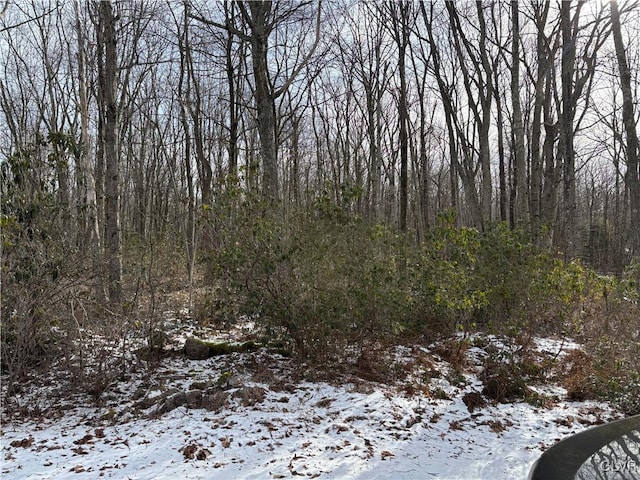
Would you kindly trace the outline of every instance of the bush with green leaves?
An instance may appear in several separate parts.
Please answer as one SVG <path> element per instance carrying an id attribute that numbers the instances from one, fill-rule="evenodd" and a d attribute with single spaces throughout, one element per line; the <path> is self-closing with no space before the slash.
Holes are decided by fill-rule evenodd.
<path id="1" fill-rule="evenodd" d="M 547 285 L 544 295 L 555 295 L 558 291 L 550 288 L 548 273 L 553 270 L 555 260 L 536 249 L 521 231 L 508 229 L 504 224 L 497 224 L 493 230 L 481 233 L 474 229 L 456 227 L 452 213 L 445 213 L 439 217 L 439 224 L 427 238 L 422 248 L 422 255 L 416 272 L 418 293 L 425 309 L 431 318 L 437 318 L 446 329 L 466 329 L 490 326 L 501 329 L 513 324 L 517 328 L 521 327 L 517 320 L 522 319 L 527 322 L 530 311 L 541 298 L 535 293 L 536 285 Z"/>
<path id="2" fill-rule="evenodd" d="M 320 194 L 314 205 L 306 210 L 281 210 L 236 190 L 232 201 L 216 212 L 215 246 L 206 257 L 210 278 L 222 296 L 214 302 L 225 322 L 231 317 L 245 315 L 255 318 L 268 334 L 285 337 L 294 344 L 298 353 L 307 356 L 327 355 L 346 343 L 364 344 L 405 334 L 449 334 L 457 330 L 488 328 L 513 335 L 539 332 L 560 334 L 579 330 L 585 317 L 592 315 L 589 305 L 602 303 L 607 287 L 611 297 L 616 288 L 614 280 L 599 276 L 578 262 L 566 263 L 534 246 L 523 232 L 498 224 L 490 231 L 482 233 L 474 229 L 456 227 L 453 214 L 445 212 L 425 240 L 419 243 L 411 236 L 384 225 L 365 221 L 349 213 L 348 209 Z"/>
<path id="3" fill-rule="evenodd" d="M 405 260 L 406 238 L 381 225 L 371 225 L 337 211 L 319 208 L 309 212 L 295 212 L 284 219 L 280 211 L 266 209 L 258 202 L 249 207 L 245 205 L 240 215 L 234 215 L 235 222 L 227 224 L 225 234 L 218 236 L 219 244 L 209 257 L 210 272 L 223 283 L 217 291 L 230 292 L 241 300 L 237 313 L 259 318 L 261 324 L 270 335 L 283 334 L 292 341 L 300 354 L 307 356 L 327 356 L 332 345 L 346 340 L 355 341 L 400 332 L 411 314 L 412 303 Z"/>
<path id="4" fill-rule="evenodd" d="M 1 318 L 1 368 L 3 373 L 8 374 L 9 392 L 23 374 L 29 373 L 34 367 L 62 357 L 61 352 L 70 345 L 72 337 L 80 330 L 79 319 L 87 314 L 79 305 L 79 299 L 87 289 L 92 273 L 87 267 L 87 253 L 83 253 L 66 227 L 71 215 L 69 206 L 60 200 L 55 179 L 56 171 L 67 167 L 67 160 L 77 146 L 67 134 L 51 132 L 46 138 L 38 134 L 32 143 L 5 159 L 0 165 L 0 220 L 2 261 L 0 271 L 0 283 L 2 287 Z"/>
<path id="5" fill-rule="evenodd" d="M 56 207 L 55 196 L 41 177 L 42 169 L 35 168 L 47 144 L 44 138 L 39 138 L 33 145 L 9 156 L 1 165 L 1 197 L 0 229 L 2 233 L 2 263 L 0 273 L 2 289 L 1 327 L 2 349 L 2 371 L 14 377 L 32 363 L 42 361 L 53 342 L 48 307 L 49 300 L 57 290 L 61 269 L 64 265 L 62 245 L 56 245 L 56 220 L 61 214 Z"/>
<path id="6" fill-rule="evenodd" d="M 3 214 L 0 218 L 2 233 L 2 267 L 0 273 L 2 284 L 1 332 L 2 346 L 2 372 L 10 374 L 10 383 L 26 372 L 28 368 L 41 363 L 54 356 L 59 346 L 61 332 L 58 328 L 60 320 L 57 310 L 67 291 L 69 279 L 66 274 L 71 265 L 65 261 L 65 252 L 39 223 L 19 221 L 15 216 Z"/>
<path id="7" fill-rule="evenodd" d="M 615 393 L 613 400 L 614 402 L 625 414 L 630 416 L 635 415 L 640 415 L 640 378 L 637 373 L 634 377 L 629 379 L 624 383 L 620 387 Z"/>
<path id="8" fill-rule="evenodd" d="M 481 233 L 474 229 L 456 228 L 451 214 L 441 215 L 439 226 L 433 230 L 422 248 L 423 253 L 416 273 L 419 280 L 416 285 L 424 307 L 432 317 L 438 318 L 447 328 L 468 329 L 480 326 L 515 335 L 528 331 L 542 333 L 560 333 L 578 330 L 584 317 L 590 314 L 589 304 L 603 301 L 603 292 L 610 292 L 609 301 L 620 297 L 619 284 L 615 279 L 597 274 L 577 261 L 567 263 L 534 245 L 523 231 L 509 229 L 503 224 L 497 224 L 489 231 Z"/>
<path id="9" fill-rule="evenodd" d="M 482 235 L 474 228 L 456 228 L 453 213 L 445 212 L 439 216 L 439 224 L 427 237 L 424 244 L 420 248 L 420 259 L 414 267 L 414 286 L 425 316 L 430 319 L 434 326 L 447 331 L 455 329 L 469 329 L 474 325 L 479 315 L 488 305 L 488 288 L 481 280 L 482 272 L 478 270 L 482 257 Z"/>

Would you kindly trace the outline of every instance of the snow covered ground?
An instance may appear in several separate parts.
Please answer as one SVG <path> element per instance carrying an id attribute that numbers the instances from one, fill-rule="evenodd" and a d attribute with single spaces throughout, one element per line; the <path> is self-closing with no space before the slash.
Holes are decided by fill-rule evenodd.
<path id="1" fill-rule="evenodd" d="M 542 451 L 563 438 L 598 423 L 620 417 L 610 406 L 591 402 L 566 402 L 562 387 L 547 385 L 538 387 L 551 400 L 539 407 L 522 402 L 489 404 L 470 409 L 463 400 L 465 393 L 482 391 L 482 384 L 473 367 L 455 382 L 447 375 L 448 363 L 425 347 L 398 349 L 397 355 L 405 360 L 428 354 L 431 373 L 422 387 L 408 390 L 406 384 L 424 373 L 424 363 L 401 382 L 389 385 L 347 377 L 332 383 L 301 375 L 292 360 L 264 351 L 232 354 L 200 361 L 190 360 L 179 354 L 168 357 L 153 371 L 140 371 L 106 391 L 100 404 L 93 405 L 82 396 L 72 397 L 53 408 L 44 388 L 23 393 L 15 401 L 33 407 L 42 401 L 44 414 L 27 419 L 4 418 L 0 440 L 2 451 L 0 475 L 3 479 L 260 479 L 307 478 L 338 479 L 481 479 L 526 478 L 530 467 Z M 206 408 L 189 408 L 190 399 L 177 408 L 167 408 L 167 400 L 191 391 L 218 391 Z M 541 354 L 556 356 L 578 345 L 541 338 L 536 345 Z M 479 366 L 485 352 L 474 346 L 467 353 Z"/>

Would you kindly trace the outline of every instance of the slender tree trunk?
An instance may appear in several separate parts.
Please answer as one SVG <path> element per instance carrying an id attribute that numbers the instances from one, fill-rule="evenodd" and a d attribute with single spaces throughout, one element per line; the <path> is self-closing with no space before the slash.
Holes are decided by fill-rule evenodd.
<path id="1" fill-rule="evenodd" d="M 104 53 L 105 47 L 103 42 L 99 39 L 102 37 L 99 7 L 99 3 L 95 2 L 98 19 L 95 25 L 96 31 L 96 39 L 97 75 L 98 87 L 96 92 L 98 109 L 96 153 L 95 167 L 96 199 L 96 208 L 102 251 L 104 253 L 106 235 L 105 222 L 105 120 L 103 112 L 104 98 L 104 81 L 105 77 L 104 68 Z M 104 269 L 105 264 L 104 259 L 100 262 L 103 266 L 100 274 L 103 278 L 107 278 Z"/>
<path id="2" fill-rule="evenodd" d="M 228 155 L 229 159 L 229 175 L 233 178 L 237 177 L 238 158 L 239 120 L 238 102 L 236 95 L 236 81 L 237 73 L 232 54 L 233 54 L 234 35 L 231 31 L 227 30 L 227 37 L 225 45 L 225 52 L 226 70 L 229 99 L 229 120 L 230 124 L 229 129 Z M 233 18 L 233 10 L 234 4 L 231 2 L 224 2 L 225 15 L 228 22 L 231 22 Z"/>
<path id="3" fill-rule="evenodd" d="M 296 117 L 294 112 L 292 123 L 291 147 L 290 152 L 292 161 L 290 186 L 291 192 L 291 200 L 295 206 L 298 206 L 300 201 L 300 195 L 299 178 L 300 174 L 299 163 L 299 158 L 300 154 L 299 149 L 301 129 L 300 128 L 300 118 Z"/>
<path id="4" fill-rule="evenodd" d="M 430 174 L 429 150 L 427 136 L 431 139 L 432 131 L 431 127 L 427 127 L 427 125 L 432 125 L 434 121 L 435 109 L 433 109 L 429 119 L 427 112 L 427 102 L 426 93 L 429 57 L 425 53 L 424 46 L 421 47 L 422 57 L 424 64 L 424 70 L 420 73 L 416 60 L 416 54 L 410 42 L 409 44 L 415 84 L 418 95 L 419 114 L 418 119 L 419 123 L 417 145 L 414 147 L 416 151 L 414 163 L 417 174 L 417 185 L 416 189 L 418 194 L 418 216 L 417 220 L 418 230 L 418 240 L 424 239 L 427 231 L 430 225 L 429 217 L 430 213 L 430 192 L 429 183 L 431 179 Z"/>
<path id="5" fill-rule="evenodd" d="M 103 146 L 105 162 L 105 201 L 106 235 L 105 243 L 108 269 L 108 281 L 109 301 L 114 304 L 120 302 L 122 295 L 121 277 L 122 273 L 120 233 L 120 208 L 119 175 L 120 163 L 118 141 L 117 70 L 117 61 L 115 27 L 116 21 L 113 14 L 113 7 L 110 1 L 101 1 L 99 5 L 99 25 L 98 42 L 104 46 L 104 57 L 97 60 L 103 64 L 103 77 L 100 84 L 102 88 L 102 96 L 101 114 L 104 120 L 104 131 Z"/>
<path id="6" fill-rule="evenodd" d="M 476 8 L 479 20 L 480 32 L 480 53 L 482 68 L 484 75 L 484 91 L 480 92 L 481 99 L 482 121 L 478 127 L 478 136 L 480 152 L 479 156 L 480 168 L 482 173 L 481 188 L 481 193 L 480 197 L 483 223 L 482 225 L 483 229 L 489 229 L 492 218 L 492 200 L 493 190 L 491 172 L 490 139 L 491 117 L 492 116 L 491 107 L 493 96 L 493 88 L 491 71 L 491 67 L 488 56 L 487 39 L 486 40 L 487 32 L 483 9 L 483 5 L 481 1 L 476 1 Z M 481 75 L 479 71 L 477 75 Z"/>
<path id="7" fill-rule="evenodd" d="M 193 175 L 191 164 L 191 138 L 185 110 L 184 106 L 181 106 L 181 119 L 185 133 L 185 139 L 184 164 L 186 176 L 187 188 L 187 215 L 183 226 L 184 230 L 185 253 L 189 287 L 189 310 L 191 311 L 193 307 L 193 276 L 194 272 L 197 243 L 195 198 L 195 191 Z M 181 91 L 182 86 L 178 87 Z"/>
<path id="8" fill-rule="evenodd" d="M 408 126 L 409 120 L 408 115 L 408 111 L 406 71 L 406 52 L 409 41 L 409 33 L 408 28 L 410 4 L 404 1 L 397 5 L 400 17 L 396 20 L 399 24 L 396 33 L 396 40 L 398 44 L 398 65 L 400 81 L 399 104 L 399 114 L 400 132 L 399 131 L 400 148 L 400 231 L 407 231 L 408 189 Z"/>
<path id="9" fill-rule="evenodd" d="M 146 200 L 145 175 L 145 160 L 147 157 L 147 139 L 148 123 L 143 129 L 141 135 L 139 156 L 132 151 L 129 152 L 129 157 L 131 162 L 134 204 L 133 205 L 133 222 L 136 233 L 140 240 L 145 240 L 147 235 L 146 222 L 147 215 Z M 132 142 L 128 148 L 132 150 Z"/>
<path id="10" fill-rule="evenodd" d="M 543 238 L 543 244 L 550 247 L 556 229 L 557 205 L 558 190 L 560 179 L 560 175 L 554 152 L 555 139 L 558 131 L 558 127 L 551 115 L 549 101 L 545 102 L 545 137 L 543 147 L 544 181 L 541 210 L 541 218 L 543 230 L 545 230 Z M 549 95 L 550 88 L 548 85 L 547 91 Z"/>
<path id="11" fill-rule="evenodd" d="M 191 87 L 197 80 L 193 74 L 193 63 L 189 38 L 189 22 L 186 10 L 183 20 L 183 30 L 178 39 L 180 55 L 180 75 L 178 83 L 178 95 L 180 99 L 180 119 L 184 133 L 184 172 L 186 177 L 187 195 L 187 214 L 182 227 L 189 287 L 189 311 L 193 309 L 193 279 L 198 239 L 196 220 L 196 189 L 194 183 L 194 177 L 192 169 L 192 137 L 187 113 L 189 112 L 193 124 L 196 147 L 196 154 L 198 165 L 203 165 L 204 149 L 201 136 L 202 132 L 195 126 L 200 124 L 200 102 L 199 91 L 196 91 L 196 99 L 192 100 Z M 209 204 L 211 192 L 210 186 L 206 198 L 203 188 L 202 197 L 203 204 Z M 211 169 L 209 164 L 209 183 L 211 178 Z M 208 181 L 206 177 L 201 180 L 202 184 Z M 196 103 L 195 108 L 190 105 L 192 101 Z M 202 166 L 200 172 L 202 176 Z"/>
<path id="12" fill-rule="evenodd" d="M 509 220 L 507 207 L 508 203 L 507 170 L 505 164 L 504 127 L 504 115 L 501 95 L 499 89 L 494 89 L 494 94 L 496 103 L 497 117 L 497 123 L 496 127 L 497 131 L 498 150 L 499 170 L 499 206 L 500 220 L 506 222 Z M 498 72 L 494 70 L 494 82 L 498 84 L 497 78 Z"/>
<path id="13" fill-rule="evenodd" d="M 98 302 L 102 304 L 106 303 L 106 296 L 102 274 L 101 247 L 101 239 L 98 218 L 96 195 L 96 187 L 93 169 L 88 154 L 90 150 L 91 138 L 89 131 L 89 116 L 88 93 L 86 75 L 85 42 L 84 29 L 81 24 L 79 0 L 74 0 L 75 25 L 78 47 L 77 59 L 78 75 L 78 91 L 80 118 L 81 140 L 81 147 L 77 156 L 77 166 L 81 187 L 78 193 L 86 218 L 84 223 L 86 230 L 82 232 L 81 245 L 91 252 L 92 263 L 94 274 L 94 294 Z"/>
<path id="14" fill-rule="evenodd" d="M 531 179 L 530 202 L 531 228 L 534 240 L 538 242 L 541 233 L 542 219 L 542 207 L 543 163 L 541 150 L 542 132 L 542 115 L 545 99 L 545 82 L 548 77 L 548 65 L 547 38 L 544 32 L 550 5 L 548 1 L 535 9 L 535 20 L 537 29 L 536 52 L 538 62 L 537 67 L 531 138 Z"/>
<path id="15" fill-rule="evenodd" d="M 560 116 L 560 126 L 563 166 L 563 208 L 562 212 L 563 226 L 563 242 L 566 259 L 573 259 L 577 253 L 576 224 L 577 205 L 576 192 L 574 138 L 574 114 L 573 79 L 576 50 L 575 39 L 572 31 L 571 6 L 571 0 L 561 1 L 560 16 L 560 26 L 562 34 L 562 49 L 563 47 L 561 70 L 562 98 L 562 110 Z"/>
<path id="16" fill-rule="evenodd" d="M 529 229 L 529 204 L 526 165 L 526 157 L 522 111 L 520 99 L 520 61 L 519 54 L 520 38 L 519 1 L 511 0 L 511 6 L 513 30 L 512 37 L 511 93 L 513 113 L 514 171 L 515 192 L 516 196 L 515 207 L 515 221 Z"/>
<path id="17" fill-rule="evenodd" d="M 380 112 L 379 95 L 377 91 L 378 87 L 373 80 L 372 82 L 365 86 L 367 109 L 367 129 L 368 133 L 370 166 L 369 175 L 369 187 L 370 215 L 374 220 L 378 220 L 381 204 L 382 161 L 380 153 L 379 122 Z"/>
<path id="18" fill-rule="evenodd" d="M 610 1 L 613 34 L 617 59 L 620 75 L 620 81 L 623 99 L 622 112 L 623 122 L 626 134 L 627 146 L 626 150 L 627 156 L 625 180 L 629 191 L 629 195 L 631 226 L 631 248 L 634 258 L 640 262 L 640 189 L 639 150 L 637 128 L 634 112 L 634 103 L 630 69 L 628 63 L 621 30 L 619 9 L 616 0 Z M 637 272 L 636 285 L 640 295 L 640 268 Z"/>
<path id="19" fill-rule="evenodd" d="M 64 235 L 63 244 L 65 248 L 71 248 L 71 243 L 69 237 L 71 218 L 71 200 L 70 189 L 69 168 L 65 159 L 66 151 L 54 142 L 53 150 L 56 161 L 56 174 L 58 181 L 57 201 L 60 206 L 62 214 L 62 228 Z"/>

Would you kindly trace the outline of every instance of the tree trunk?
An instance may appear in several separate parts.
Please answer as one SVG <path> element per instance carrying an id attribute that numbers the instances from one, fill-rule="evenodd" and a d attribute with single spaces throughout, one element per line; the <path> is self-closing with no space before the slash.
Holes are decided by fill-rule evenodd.
<path id="1" fill-rule="evenodd" d="M 227 83 L 229 98 L 229 131 L 228 154 L 229 160 L 228 173 L 234 180 L 238 173 L 238 151 L 239 129 L 239 107 L 240 103 L 237 98 L 236 85 L 237 70 L 234 64 L 233 55 L 234 33 L 228 30 L 225 45 L 225 54 Z M 224 2 L 225 17 L 227 22 L 233 22 L 234 6 L 233 2 Z"/>
<path id="2" fill-rule="evenodd" d="M 275 129 L 276 121 L 274 97 L 269 79 L 267 54 L 268 50 L 268 40 L 270 29 L 268 17 L 271 11 L 272 1 L 249 2 L 251 14 L 251 26 L 252 32 L 251 39 L 253 68 L 255 87 L 255 97 L 257 113 L 258 130 L 260 139 L 260 152 L 263 172 L 263 181 L 262 188 L 265 198 L 276 201 L 279 197 L 279 184 L 277 162 L 277 153 Z"/>
<path id="3" fill-rule="evenodd" d="M 520 97 L 520 70 L 519 47 L 520 41 L 519 2 L 511 0 L 512 22 L 512 56 L 511 79 L 511 93 L 513 113 L 513 127 L 514 159 L 514 172 L 515 192 L 516 196 L 515 203 L 515 222 L 528 228 L 529 224 L 529 204 L 526 165 L 526 156 L 524 136 L 524 130 Z"/>
<path id="4" fill-rule="evenodd" d="M 499 89 L 494 89 L 494 94 L 496 103 L 497 117 L 497 123 L 496 127 L 497 131 L 498 155 L 499 163 L 499 201 L 498 199 L 500 220 L 507 223 L 510 219 L 507 208 L 508 204 L 507 171 L 505 164 L 504 127 L 505 122 L 501 94 Z M 497 86 L 498 83 L 498 72 L 494 70 L 494 81 Z"/>
<path id="5" fill-rule="evenodd" d="M 406 71 L 406 52 L 409 41 L 409 23 L 410 3 L 403 1 L 396 5 L 398 11 L 393 20 L 395 24 L 394 34 L 398 48 L 398 66 L 400 81 L 399 104 L 398 110 L 400 150 L 400 231 L 407 231 L 408 190 L 408 126 L 409 120 L 408 111 Z"/>
<path id="6" fill-rule="evenodd" d="M 576 48 L 575 41 L 572 31 L 571 6 L 571 0 L 561 1 L 560 18 L 560 24 L 562 35 L 562 45 L 563 49 L 561 71 L 562 97 L 562 108 L 560 119 L 560 129 L 563 160 L 563 208 L 562 212 L 563 224 L 563 242 L 566 258 L 570 260 L 576 256 L 576 215 L 577 211 L 576 192 L 574 137 L 574 114 L 573 81 Z"/>
<path id="7" fill-rule="evenodd" d="M 536 80 L 530 144 L 531 152 L 531 177 L 530 202 L 531 230 L 534 239 L 537 243 L 540 238 L 542 223 L 542 199 L 543 163 L 541 150 L 542 128 L 542 114 L 545 101 L 545 82 L 548 77 L 549 64 L 548 59 L 547 38 L 544 32 L 550 6 L 550 2 L 545 2 L 544 5 L 536 7 L 535 14 L 535 19 L 537 31 L 536 52 L 538 62 L 536 74 Z"/>
<path id="8" fill-rule="evenodd" d="M 481 1 L 476 1 L 476 7 L 479 21 L 480 31 L 480 53 L 482 69 L 484 76 L 484 89 L 480 92 L 482 115 L 482 120 L 478 128 L 478 138 L 480 150 L 479 157 L 480 167 L 482 175 L 480 196 L 482 215 L 482 226 L 484 230 L 489 229 L 492 218 L 492 198 L 493 192 L 491 170 L 490 137 L 489 139 L 491 124 L 491 107 L 493 96 L 493 88 L 490 62 L 488 56 L 487 37 L 487 32 L 483 9 L 484 7 Z M 480 69 L 477 69 L 478 76 L 481 77 Z"/>
<path id="9" fill-rule="evenodd" d="M 193 278 L 197 245 L 196 216 L 196 195 L 191 162 L 192 158 L 191 146 L 192 138 L 187 113 L 189 109 L 194 126 L 194 135 L 199 135 L 195 126 L 199 120 L 199 96 L 195 101 L 198 105 L 195 110 L 187 105 L 191 100 L 191 81 L 196 81 L 192 74 L 192 61 L 189 40 L 189 26 L 188 17 L 185 11 L 183 26 L 183 31 L 178 40 L 180 55 L 180 75 L 178 83 L 178 95 L 180 99 L 180 119 L 184 132 L 184 171 L 186 176 L 187 194 L 187 214 L 182 227 L 189 287 L 189 309 L 191 313 L 193 306 Z M 200 141 L 200 153 L 196 153 L 197 157 L 204 150 Z M 203 190 L 203 204 L 206 204 Z"/>
<path id="10" fill-rule="evenodd" d="M 610 1 L 611 8 L 612 28 L 620 77 L 620 81 L 623 99 L 622 112 L 623 122 L 626 134 L 627 146 L 626 150 L 627 156 L 625 180 L 629 191 L 629 195 L 631 226 L 631 246 L 632 254 L 636 261 L 640 261 L 640 180 L 637 126 L 633 109 L 634 102 L 631 81 L 631 74 L 622 37 L 618 5 L 615 0 Z M 639 268 L 635 284 L 640 295 L 640 270 Z"/>
<path id="11" fill-rule="evenodd" d="M 78 90 L 81 136 L 81 146 L 76 158 L 80 188 L 78 194 L 80 196 L 79 201 L 85 214 L 85 221 L 81 223 L 85 226 L 86 230 L 81 232 L 80 245 L 91 252 L 93 272 L 95 277 L 94 284 L 94 294 L 98 302 L 104 304 L 106 300 L 102 272 L 101 249 L 101 239 L 98 220 L 95 177 L 88 154 L 90 150 L 91 138 L 89 131 L 89 117 L 88 94 L 86 75 L 85 42 L 84 31 L 80 20 L 79 3 L 74 0 L 75 25 L 78 47 L 77 59 L 78 75 Z"/>
<path id="12" fill-rule="evenodd" d="M 98 42 L 104 47 L 104 57 L 97 60 L 103 64 L 103 76 L 100 83 L 102 94 L 101 114 L 103 118 L 104 128 L 103 148 L 105 161 L 105 201 L 106 235 L 105 242 L 108 270 L 108 283 L 109 301 L 113 304 L 119 303 L 122 295 L 121 277 L 122 273 L 120 233 L 120 213 L 119 172 L 120 164 L 118 140 L 117 73 L 118 66 L 117 61 L 115 27 L 116 21 L 113 14 L 113 8 L 110 1 L 101 1 L 99 5 L 99 23 Z"/>

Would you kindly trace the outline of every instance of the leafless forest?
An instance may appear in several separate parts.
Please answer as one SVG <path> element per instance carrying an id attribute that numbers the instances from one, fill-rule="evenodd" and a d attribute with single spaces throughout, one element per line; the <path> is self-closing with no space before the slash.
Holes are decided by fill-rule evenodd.
<path id="1" fill-rule="evenodd" d="M 605 327 L 629 339 L 637 338 L 637 295 L 640 276 L 640 185 L 638 134 L 640 83 L 640 6 L 637 1 L 408 2 L 322 1 L 5 1 L 0 22 L 0 108 L 3 372 L 16 379 L 57 351 L 70 368 L 81 368 L 90 329 L 98 329 L 123 350 L 131 332 L 143 332 L 150 350 L 162 347 L 162 309 L 181 291 L 191 316 L 227 327 L 241 317 L 260 318 L 268 336 L 290 342 L 293 352 L 310 358 L 329 358 L 343 342 L 368 345 L 376 339 L 484 328 L 593 334 Z"/>

